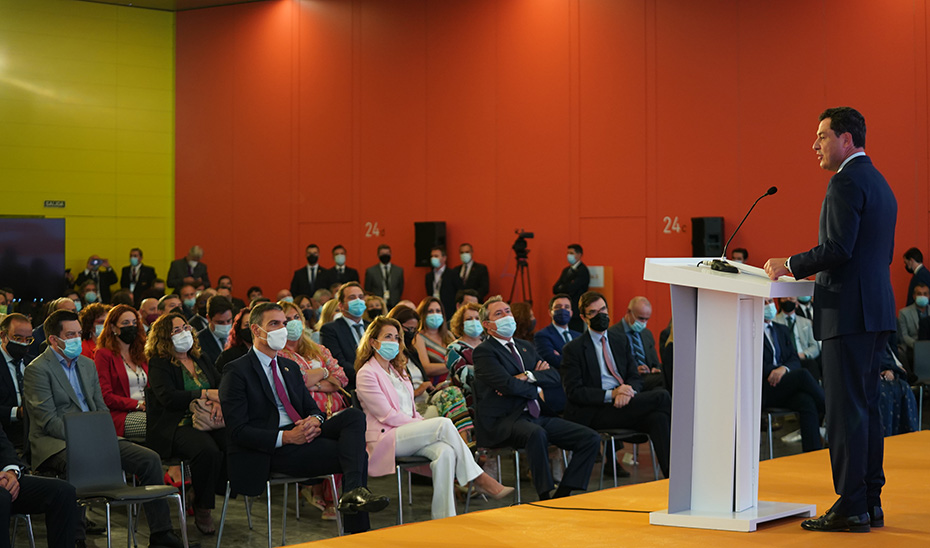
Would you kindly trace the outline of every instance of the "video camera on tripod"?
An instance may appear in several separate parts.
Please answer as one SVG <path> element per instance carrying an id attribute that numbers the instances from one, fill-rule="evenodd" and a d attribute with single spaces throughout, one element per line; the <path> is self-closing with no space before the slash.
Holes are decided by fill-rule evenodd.
<path id="1" fill-rule="evenodd" d="M 518 260 L 526 260 L 529 254 L 527 239 L 534 239 L 534 232 L 527 232 L 522 229 L 516 229 L 514 233 L 518 235 L 516 240 L 512 246 L 513 251 L 514 251 Z"/>
<path id="2" fill-rule="evenodd" d="M 522 282 L 522 291 L 523 301 L 532 304 L 532 295 L 531 284 L 528 267 L 528 254 L 529 252 L 527 240 L 534 238 L 534 232 L 526 232 L 524 229 L 516 229 L 517 238 L 512 247 L 513 251 L 515 252 L 517 265 L 513 283 L 511 290 L 509 302 L 513 302 L 518 281 Z"/>

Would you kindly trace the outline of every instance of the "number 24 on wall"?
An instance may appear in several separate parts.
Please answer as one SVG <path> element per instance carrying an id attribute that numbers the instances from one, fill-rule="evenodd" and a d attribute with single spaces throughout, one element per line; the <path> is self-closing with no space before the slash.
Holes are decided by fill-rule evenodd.
<path id="1" fill-rule="evenodd" d="M 377 237 L 386 235 L 385 229 L 379 227 L 378 222 L 365 222 L 365 237 L 368 238 Z"/>
<path id="2" fill-rule="evenodd" d="M 669 216 L 665 216 L 663 219 L 664 226 L 663 231 L 664 234 L 680 233 L 687 231 L 687 227 L 680 224 L 678 216 L 676 216 L 673 218 Z"/>

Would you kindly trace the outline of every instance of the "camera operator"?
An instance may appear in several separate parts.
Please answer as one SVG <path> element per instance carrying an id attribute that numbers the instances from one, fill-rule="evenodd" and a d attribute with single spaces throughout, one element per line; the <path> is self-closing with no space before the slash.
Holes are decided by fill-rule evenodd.
<path id="1" fill-rule="evenodd" d="M 569 323 L 569 328 L 576 331 L 584 331 L 584 323 L 579 314 L 578 307 L 579 298 L 588 290 L 590 276 L 587 266 L 582 262 L 583 250 L 581 244 L 570 244 L 567 249 L 567 258 L 569 266 L 563 269 L 559 278 L 552 288 L 553 294 L 565 293 L 569 295 L 572 307 L 572 317 Z"/>

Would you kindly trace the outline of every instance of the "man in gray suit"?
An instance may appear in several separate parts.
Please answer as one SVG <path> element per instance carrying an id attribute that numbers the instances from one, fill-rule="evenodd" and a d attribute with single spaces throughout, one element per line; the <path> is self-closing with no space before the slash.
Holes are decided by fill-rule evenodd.
<path id="1" fill-rule="evenodd" d="M 822 376 L 819 358 L 821 350 L 819 342 L 814 338 L 812 321 L 797 314 L 797 298 L 789 297 L 780 300 L 780 311 L 773 320 L 787 327 L 802 367 L 810 372 L 814 379 L 821 383 Z"/>
<path id="2" fill-rule="evenodd" d="M 366 293 L 384 297 L 389 310 L 396 306 L 402 298 L 404 287 L 404 274 L 402 268 L 391 263 L 392 254 L 390 246 L 381 243 L 378 248 L 379 263 L 366 269 L 364 284 L 364 289 Z"/>
<path id="3" fill-rule="evenodd" d="M 67 476 L 66 446 L 63 415 L 73 412 L 106 411 L 95 366 L 91 360 L 81 354 L 81 328 L 76 313 L 59 309 L 46 319 L 44 325 L 49 347 L 24 370 L 25 405 L 29 419 L 29 438 L 33 468 Z M 142 485 L 163 485 L 163 473 L 159 454 L 121 438 L 118 445 L 124 471 L 138 477 Z M 167 503 L 163 500 L 143 504 L 150 529 L 150 546 L 180 548 L 184 545 L 173 532 Z M 82 526 L 78 532 L 78 540 L 84 539 L 84 531 Z"/>
<path id="4" fill-rule="evenodd" d="M 898 343 L 899 348 L 907 357 L 907 364 L 913 364 L 913 354 L 915 342 L 920 340 L 920 330 L 921 322 L 930 322 L 930 307 L 928 303 L 930 299 L 930 287 L 919 281 L 915 286 L 912 295 L 913 303 L 899 310 L 897 321 L 899 338 Z"/>

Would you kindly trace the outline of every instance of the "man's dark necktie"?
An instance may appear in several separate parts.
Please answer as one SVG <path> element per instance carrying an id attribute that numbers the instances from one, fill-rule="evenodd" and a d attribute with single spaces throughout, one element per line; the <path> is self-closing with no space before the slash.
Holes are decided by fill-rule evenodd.
<path id="1" fill-rule="evenodd" d="M 567 343 L 571 341 L 572 340 L 571 335 L 570 335 L 568 330 L 562 332 L 562 335 L 565 343 Z"/>
<path id="2" fill-rule="evenodd" d="M 528 411 L 533 418 L 538 418 L 540 415 L 540 403 L 535 399 L 528 401 L 527 406 Z M 522 361 L 512 342 L 508 342 L 507 346 L 518 364 L 525 374 L 526 371 Z"/>
<path id="3" fill-rule="evenodd" d="M 354 324 L 353 327 L 355 330 L 358 336 L 358 337 L 360 341 L 363 335 L 363 328 L 362 324 Z"/>
<path id="4" fill-rule="evenodd" d="M 637 365 L 646 364 L 644 348 L 641 340 L 640 333 L 633 331 L 629 331 L 629 338 L 631 343 L 635 360 Z"/>
<path id="5" fill-rule="evenodd" d="M 795 332 L 795 324 L 796 320 L 794 316 L 787 318 L 787 323 L 791 340 L 792 346 L 797 352 L 797 340 Z"/>

